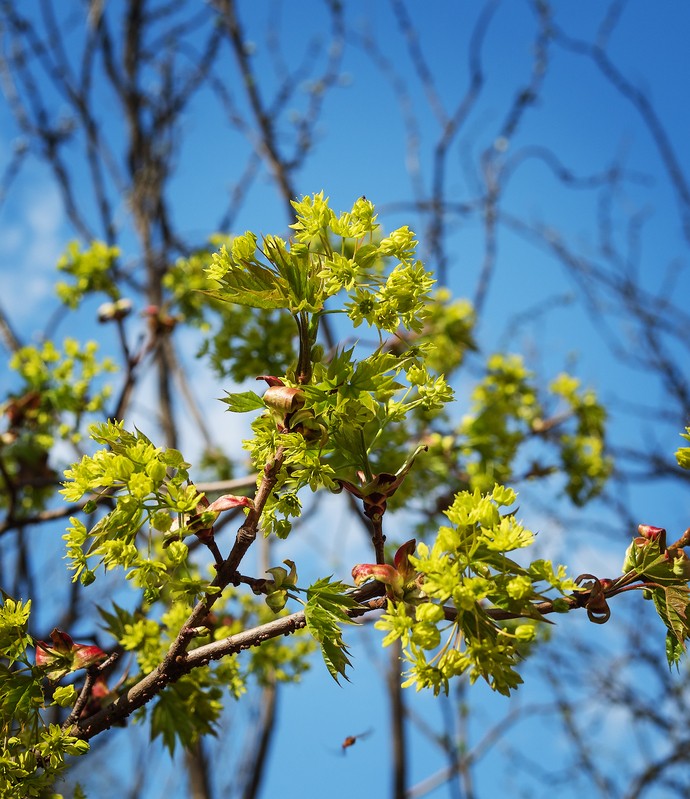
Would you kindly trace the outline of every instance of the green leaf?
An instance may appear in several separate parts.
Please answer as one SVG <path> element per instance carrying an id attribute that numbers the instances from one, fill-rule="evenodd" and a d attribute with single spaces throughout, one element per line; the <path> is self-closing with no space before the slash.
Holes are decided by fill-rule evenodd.
<path id="1" fill-rule="evenodd" d="M 305 615 L 307 628 L 315 640 L 320 644 L 323 658 L 329 672 L 337 683 L 339 675 L 347 678 L 345 670 L 351 663 L 348 657 L 349 652 L 343 640 L 341 625 L 354 623 L 347 614 L 347 610 L 356 607 L 358 603 L 347 592 L 349 588 L 340 582 L 330 583 L 330 577 L 325 577 L 313 584 L 307 591 L 308 600 L 305 607 Z"/>
<path id="2" fill-rule="evenodd" d="M 275 589 L 279 589 L 285 586 L 292 587 L 296 586 L 297 574 L 294 562 L 288 559 L 283 561 L 290 569 L 289 573 L 285 568 L 278 566 L 267 569 L 267 573 L 271 574 L 275 585 Z"/>
<path id="3" fill-rule="evenodd" d="M 132 625 L 136 619 L 136 615 L 122 608 L 113 602 L 112 604 L 113 612 L 109 612 L 97 605 L 96 609 L 105 623 L 105 627 L 116 640 L 120 641 L 127 632 L 127 627 Z"/>
<path id="4" fill-rule="evenodd" d="M 23 721 L 29 719 L 43 703 L 44 699 L 40 682 L 29 675 L 11 671 L 5 667 L 0 667 L 0 712 L 2 716 L 3 726 L 9 723 Z"/>
<path id="5" fill-rule="evenodd" d="M 263 399 L 253 391 L 245 392 L 226 392 L 227 396 L 220 400 L 228 405 L 228 411 L 238 413 L 243 413 L 265 408 Z"/>
<path id="6" fill-rule="evenodd" d="M 690 602 L 690 589 L 685 585 L 669 585 L 653 590 L 653 599 L 658 613 L 676 642 L 671 648 L 671 653 L 674 659 L 668 661 L 671 666 L 679 658 L 678 649 L 685 651 L 685 639 L 690 636 L 690 626 L 688 620 L 688 610 Z M 667 642 L 667 657 L 669 652 L 669 646 Z"/>
<path id="7" fill-rule="evenodd" d="M 311 601 L 305 608 L 305 613 L 307 624 L 307 628 L 314 638 L 320 645 L 323 659 L 328 670 L 335 681 L 339 682 L 339 675 L 349 679 L 345 673 L 346 667 L 351 665 L 348 655 L 349 653 L 343 641 L 338 617 L 319 606 L 316 601 Z"/>
<path id="8" fill-rule="evenodd" d="M 221 689 L 201 685 L 192 677 L 187 675 L 173 685 L 169 686 L 160 694 L 151 714 L 151 739 L 161 736 L 164 744 L 173 756 L 177 740 L 188 750 L 201 736 L 215 733 L 215 724 L 222 708 L 220 701 Z"/>
<path id="9" fill-rule="evenodd" d="M 213 291 L 203 291 L 208 295 L 219 300 L 236 304 L 265 309 L 288 308 L 288 287 L 286 281 L 268 268 L 255 261 L 241 266 L 236 263 L 227 252 L 226 248 L 222 247 L 220 252 L 213 255 L 213 265 L 207 270 L 210 277 L 220 281 L 221 289 Z"/>
<path id="10" fill-rule="evenodd" d="M 366 445 L 364 438 L 363 432 L 361 428 L 343 424 L 339 429 L 335 430 L 331 433 L 331 439 L 336 448 L 338 455 L 342 462 L 343 467 L 350 466 L 357 470 L 365 472 L 369 467 L 369 462 Z"/>
<path id="11" fill-rule="evenodd" d="M 266 595 L 265 603 L 276 614 L 283 610 L 286 604 L 288 597 L 287 591 L 283 589 L 278 589 Z"/>
<path id="12" fill-rule="evenodd" d="M 667 631 L 665 646 L 667 659 L 670 669 L 674 666 L 678 668 L 680 660 L 685 650 L 685 648 L 670 631 Z"/>
<path id="13" fill-rule="evenodd" d="M 395 382 L 393 374 L 386 374 L 395 371 L 401 367 L 401 361 L 396 355 L 386 352 L 379 352 L 357 363 L 350 382 L 350 389 L 356 394 L 361 391 L 391 391 L 401 387 L 401 384 Z"/>

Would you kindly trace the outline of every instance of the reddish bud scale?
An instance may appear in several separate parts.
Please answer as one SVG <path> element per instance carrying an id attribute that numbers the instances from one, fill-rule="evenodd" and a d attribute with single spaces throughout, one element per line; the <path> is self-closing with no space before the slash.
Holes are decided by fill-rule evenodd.
<path id="1" fill-rule="evenodd" d="M 70 636 L 56 627 L 50 634 L 51 644 L 41 641 L 36 641 L 36 666 L 43 668 L 52 669 L 48 674 L 49 679 L 56 680 L 70 672 L 91 667 L 107 659 L 108 654 L 95 645 L 87 645 L 75 644 Z"/>
<path id="2" fill-rule="evenodd" d="M 662 550 L 665 549 L 666 529 L 650 525 L 642 524 L 638 524 L 638 532 L 641 537 L 649 541 L 658 542 Z"/>
<path id="3" fill-rule="evenodd" d="M 389 594 L 398 599 L 402 599 L 406 585 L 415 576 L 408 557 L 414 550 L 416 543 L 414 539 L 405 543 L 399 548 L 394 557 L 394 565 L 386 564 L 357 564 L 352 571 L 353 580 L 357 586 L 369 579 L 375 579 L 389 587 Z"/>
<path id="4" fill-rule="evenodd" d="M 256 377 L 256 380 L 263 380 L 267 383 L 269 387 L 280 386 L 284 386 L 284 383 L 282 379 L 278 377 L 266 375 Z"/>

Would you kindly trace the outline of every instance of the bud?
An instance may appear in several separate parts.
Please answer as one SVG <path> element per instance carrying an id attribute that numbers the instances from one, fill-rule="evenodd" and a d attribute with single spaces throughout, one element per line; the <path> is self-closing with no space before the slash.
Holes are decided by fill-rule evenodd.
<path id="1" fill-rule="evenodd" d="M 105 323 L 123 319 L 131 313 L 132 307 L 132 301 L 126 298 L 122 298 L 114 302 L 107 302 L 100 305 L 97 311 L 97 318 L 99 323 Z"/>
<path id="2" fill-rule="evenodd" d="M 394 558 L 394 565 L 397 570 L 405 581 L 409 580 L 415 571 L 409 561 L 409 556 L 414 553 L 416 545 L 416 540 L 412 539 L 401 545 L 396 552 Z"/>
<path id="3" fill-rule="evenodd" d="M 149 327 L 152 336 L 156 337 L 170 333 L 181 320 L 181 317 L 171 315 L 157 305 L 148 305 L 142 313 L 143 316 L 148 317 Z"/>
<path id="4" fill-rule="evenodd" d="M 105 706 L 112 702 L 114 695 L 109 689 L 107 684 L 103 676 L 99 676 L 93 683 L 92 690 L 86 705 L 82 710 L 80 717 L 85 719 L 98 712 Z"/>
<path id="5" fill-rule="evenodd" d="M 263 380 L 267 383 L 269 387 L 280 386 L 285 385 L 283 380 L 278 377 L 266 375 L 258 376 L 257 375 L 256 380 Z"/>
<path id="6" fill-rule="evenodd" d="M 283 610 L 286 604 L 288 597 L 287 591 L 284 589 L 279 589 L 268 594 L 265 599 L 267 606 L 276 614 Z"/>
<path id="7" fill-rule="evenodd" d="M 522 642 L 529 642 L 535 639 L 537 632 L 535 626 L 531 624 L 521 624 L 516 627 L 514 633 L 517 639 Z"/>
<path id="8" fill-rule="evenodd" d="M 50 635 L 52 646 L 51 648 L 53 652 L 63 654 L 70 652 L 75 645 L 71 637 L 66 633 L 56 628 L 54 628 Z M 48 646 L 43 642 L 38 642 L 44 649 Z"/>
<path id="9" fill-rule="evenodd" d="M 284 586 L 295 587 L 297 580 L 297 574 L 295 564 L 292 560 L 287 559 L 283 561 L 290 569 L 289 574 L 286 569 L 280 566 L 273 567 L 266 570 L 272 576 L 275 589 L 279 589 Z"/>
<path id="10" fill-rule="evenodd" d="M 115 303 L 111 302 L 107 302 L 100 305 L 97 310 L 97 321 L 102 324 L 112 321 L 115 317 Z"/>
<path id="11" fill-rule="evenodd" d="M 50 634 L 51 644 L 41 641 L 36 641 L 36 666 L 48 670 L 46 675 L 50 681 L 56 681 L 71 672 L 98 664 L 108 657 L 107 653 L 96 646 L 75 644 L 70 636 L 56 627 Z"/>
<path id="12" fill-rule="evenodd" d="M 81 645 L 75 644 L 73 650 L 73 670 L 76 670 L 96 665 L 104 660 L 108 657 L 107 653 L 102 650 L 97 646 L 93 645 Z"/>
<path id="13" fill-rule="evenodd" d="M 400 582 L 400 576 L 393 566 L 386 564 L 359 564 L 352 568 L 352 576 L 356 586 L 358 586 L 370 579 L 375 579 L 390 585 Z"/>
<path id="14" fill-rule="evenodd" d="M 638 532 L 641 537 L 649 541 L 656 542 L 658 543 L 661 550 L 666 550 L 666 529 L 650 525 L 642 524 L 638 524 Z"/>
<path id="15" fill-rule="evenodd" d="M 300 389 L 287 386 L 270 386 L 264 394 L 263 398 L 266 405 L 272 410 L 278 411 L 284 414 L 292 413 L 302 407 L 305 403 L 304 392 Z"/>
<path id="16" fill-rule="evenodd" d="M 243 496 L 238 496 L 230 494 L 226 494 L 218 498 L 211 503 L 206 510 L 218 513 L 230 509 L 237 507 L 247 507 L 252 508 L 254 507 L 253 502 L 249 497 Z"/>

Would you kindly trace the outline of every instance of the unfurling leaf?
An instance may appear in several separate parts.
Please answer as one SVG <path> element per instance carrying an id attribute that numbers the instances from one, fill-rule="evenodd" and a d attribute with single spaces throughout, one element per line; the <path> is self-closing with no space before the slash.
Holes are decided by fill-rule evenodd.
<path id="1" fill-rule="evenodd" d="M 348 679 L 345 670 L 351 663 L 348 657 L 349 652 L 343 640 L 341 625 L 353 623 L 346 611 L 356 607 L 358 603 L 347 592 L 348 587 L 340 582 L 331 583 L 329 576 L 314 583 L 307 591 L 308 600 L 305 606 L 305 615 L 307 628 L 316 641 L 320 644 L 324 661 L 332 677 L 338 682 L 339 675 Z"/>
<path id="2" fill-rule="evenodd" d="M 220 401 L 228 405 L 228 412 L 243 413 L 266 408 L 265 407 L 263 399 L 253 391 L 239 392 L 235 393 L 227 392 L 227 396 Z"/>
<path id="3" fill-rule="evenodd" d="M 97 646 L 89 645 L 75 644 L 72 639 L 67 633 L 55 628 L 51 633 L 51 644 L 41 641 L 36 641 L 36 666 L 46 670 L 48 679 L 55 681 L 60 679 L 68 673 L 95 665 L 102 662 L 109 656 Z"/>

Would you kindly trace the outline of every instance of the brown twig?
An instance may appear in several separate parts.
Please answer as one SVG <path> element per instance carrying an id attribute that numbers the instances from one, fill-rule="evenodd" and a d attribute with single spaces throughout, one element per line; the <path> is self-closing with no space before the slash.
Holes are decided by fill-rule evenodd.
<path id="1" fill-rule="evenodd" d="M 159 666 L 141 679 L 111 705 L 89 718 L 80 720 L 73 726 L 73 734 L 87 740 L 126 718 L 148 702 L 168 685 L 177 681 L 180 677 L 196 668 L 207 666 L 211 661 L 234 655 L 271 639 L 293 633 L 306 625 L 305 612 L 298 612 L 222 639 L 193 649 L 180 656 L 169 654 Z M 353 618 L 370 611 L 384 607 L 386 602 L 385 598 L 364 599 L 371 596 L 372 588 L 367 586 L 352 594 L 362 605 L 347 612 Z M 182 650 L 190 638 L 182 632 L 178 639 L 183 638 Z"/>

